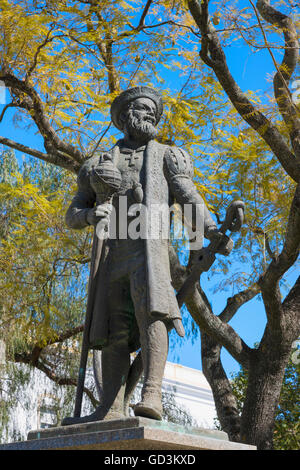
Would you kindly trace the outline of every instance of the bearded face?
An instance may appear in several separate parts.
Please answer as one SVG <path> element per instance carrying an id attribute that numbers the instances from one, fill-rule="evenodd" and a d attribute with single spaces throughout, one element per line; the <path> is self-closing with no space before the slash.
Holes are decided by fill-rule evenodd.
<path id="1" fill-rule="evenodd" d="M 139 142 L 147 142 L 155 138 L 158 132 L 155 126 L 156 118 L 156 108 L 154 103 L 150 99 L 144 98 L 139 98 L 134 101 L 129 108 L 126 114 L 124 121 L 124 134 L 132 140 Z"/>

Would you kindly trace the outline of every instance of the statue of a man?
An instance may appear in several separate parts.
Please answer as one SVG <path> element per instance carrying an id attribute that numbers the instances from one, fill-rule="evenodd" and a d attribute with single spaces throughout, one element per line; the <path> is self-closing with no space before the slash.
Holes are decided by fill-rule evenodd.
<path id="1" fill-rule="evenodd" d="M 168 352 L 168 333 L 174 326 L 180 335 L 184 334 L 181 322 L 181 314 L 171 282 L 168 248 L 169 241 L 165 238 L 134 238 L 120 236 L 118 229 L 116 236 L 105 240 L 102 245 L 101 256 L 97 272 L 89 335 L 89 349 L 102 349 L 102 378 L 103 394 L 101 406 L 91 415 L 80 420 L 85 421 L 124 418 L 124 391 L 130 367 L 130 354 L 141 347 L 144 375 L 141 402 L 134 406 L 135 415 L 161 420 L 162 414 L 161 392 L 163 375 Z M 75 229 L 81 229 L 89 225 L 96 225 L 107 218 L 106 206 L 97 204 L 97 197 L 91 183 L 91 174 L 108 154 L 121 176 L 121 184 L 112 201 L 119 226 L 120 222 L 120 197 L 126 197 L 128 207 L 140 202 L 149 210 L 156 205 L 171 205 L 176 201 L 180 206 L 191 205 L 193 217 L 197 216 L 197 211 L 201 213 L 202 233 L 210 240 L 221 236 L 192 180 L 193 169 L 190 157 L 184 150 L 159 143 L 155 140 L 157 133 L 157 126 L 163 111 L 162 97 L 155 89 L 141 85 L 123 92 L 112 102 L 111 115 L 114 125 L 125 134 L 111 151 L 88 159 L 83 165 L 78 176 L 78 190 L 67 212 L 66 219 L 68 226 Z M 127 224 L 133 219 L 128 213 Z"/>

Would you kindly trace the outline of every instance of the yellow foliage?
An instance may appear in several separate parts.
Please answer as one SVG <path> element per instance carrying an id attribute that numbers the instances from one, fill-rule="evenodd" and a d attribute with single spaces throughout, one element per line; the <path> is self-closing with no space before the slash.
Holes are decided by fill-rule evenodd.
<path id="1" fill-rule="evenodd" d="M 15 173 L 10 175 L 13 182 L 0 182 L 0 204 L 1 212 L 6 214 L 9 229 L 0 242 L 0 291 L 1 295 L 0 328 L 8 343 L 13 340 L 15 333 L 24 337 L 30 344 L 30 338 L 34 338 L 34 343 L 42 346 L 58 335 L 62 328 L 68 328 L 78 323 L 84 314 L 84 293 L 76 300 L 77 295 L 74 290 L 74 300 L 70 295 L 68 284 L 73 282 L 78 262 L 82 270 L 84 265 L 80 264 L 84 258 L 88 258 L 90 243 L 83 243 L 86 235 L 70 233 L 66 230 L 64 219 L 66 204 L 64 197 L 59 191 L 44 191 L 32 182 L 24 180 L 23 174 Z M 81 271 L 76 275 L 84 278 L 83 291 L 85 293 L 86 276 Z M 79 309 L 73 307 L 78 303 Z"/>
<path id="2" fill-rule="evenodd" d="M 61 139 L 81 148 L 86 157 L 101 149 L 110 148 L 122 135 L 110 125 L 110 105 L 121 89 L 141 84 L 153 85 L 162 91 L 164 102 L 164 113 L 159 128 L 159 141 L 184 147 L 191 154 L 194 164 L 196 185 L 213 212 L 222 214 L 233 197 L 247 200 L 247 227 L 261 224 L 279 247 L 293 188 L 290 182 L 264 143 L 251 129 L 247 128 L 226 97 L 214 74 L 199 59 L 200 40 L 194 21 L 187 10 L 187 1 L 167 0 L 153 2 L 145 20 L 144 32 L 137 27 L 146 4 L 143 0 L 104 0 L 92 6 L 90 2 L 53 0 L 47 3 L 47 9 L 30 0 L 0 0 L 0 63 L 22 80 L 27 80 L 40 95 L 46 115 Z M 51 318 L 61 321 L 60 309 L 52 303 L 39 305 L 47 298 L 51 274 L 49 259 L 53 262 L 60 252 L 76 253 L 78 240 L 70 237 L 63 227 L 64 197 L 57 192 L 44 194 L 34 183 L 22 179 L 22 175 L 15 173 L 15 184 L 1 183 L 0 203 L 13 205 L 17 202 L 17 217 L 12 219 L 10 235 L 1 244 L 1 266 L 6 274 L 1 276 L 0 287 L 5 296 L 6 312 L 18 313 L 16 317 L 22 319 L 28 305 L 36 310 L 35 316 L 28 317 L 24 324 L 33 337 L 35 328 L 40 328 L 38 318 L 45 318 L 45 332 L 52 329 Z M 249 21 L 249 9 L 238 10 L 224 4 L 224 8 L 244 27 Z M 216 10 L 213 19 L 214 26 L 226 27 L 228 19 L 224 12 Z M 253 254 L 251 232 L 246 228 L 246 234 L 239 247 Z M 31 117 L 23 112 L 16 115 L 24 126 L 32 122 Z M 29 260 L 27 276 L 25 280 L 21 273 L 22 262 L 25 258 Z M 261 105 L 256 94 L 248 92 L 250 103 Z M 240 34 L 235 30 L 230 40 L 240 40 Z M 262 135 L 267 131 L 267 125 L 257 130 Z M 272 102 L 266 114 L 273 114 Z M 220 38 L 225 39 L 231 32 L 226 31 Z M 17 290 L 27 293 L 21 298 Z M 256 115 L 256 109 L 246 117 Z M 14 271 L 15 264 L 20 268 L 19 272 Z M 46 286 L 41 296 L 41 286 Z"/>

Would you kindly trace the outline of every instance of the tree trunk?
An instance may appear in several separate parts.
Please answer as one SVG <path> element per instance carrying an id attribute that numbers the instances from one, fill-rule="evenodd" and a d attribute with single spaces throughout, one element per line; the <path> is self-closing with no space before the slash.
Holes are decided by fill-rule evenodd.
<path id="1" fill-rule="evenodd" d="M 230 441 L 240 442 L 240 418 L 235 397 L 232 391 L 232 388 L 221 363 L 220 354 L 222 346 L 217 343 L 214 339 L 204 333 L 201 333 L 201 347 L 203 372 L 211 387 L 218 417 L 222 431 L 227 433 Z"/>
<path id="2" fill-rule="evenodd" d="M 241 418 L 241 441 L 250 444 L 256 445 L 259 450 L 273 450 L 273 443 L 274 421 L 276 416 L 285 369 L 289 359 L 291 347 L 283 347 L 279 344 L 269 342 L 269 348 L 263 347 L 254 353 L 249 370 L 248 386 L 243 410 Z"/>

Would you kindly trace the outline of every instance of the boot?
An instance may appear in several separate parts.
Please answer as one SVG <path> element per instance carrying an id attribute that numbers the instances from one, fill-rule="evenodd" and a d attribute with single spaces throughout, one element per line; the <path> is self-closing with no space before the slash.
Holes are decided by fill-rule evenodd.
<path id="1" fill-rule="evenodd" d="M 102 407 L 105 412 L 104 420 L 124 418 L 124 399 L 126 384 L 130 366 L 130 356 L 127 344 L 125 345 L 115 344 L 103 349 L 101 361 L 102 365 Z"/>
<path id="2" fill-rule="evenodd" d="M 101 369 L 97 368 L 96 373 L 100 375 L 102 371 L 102 378 L 97 376 L 97 381 L 102 384 L 101 405 L 92 414 L 82 417 L 67 417 L 62 422 L 63 426 L 75 424 L 79 424 L 103 420 L 111 420 L 122 419 L 125 417 L 124 410 L 124 397 L 126 384 L 130 363 L 130 357 L 127 345 L 125 346 L 115 344 L 103 349 L 101 356 Z"/>
<path id="3" fill-rule="evenodd" d="M 142 398 L 141 402 L 135 405 L 134 410 L 135 415 L 157 420 L 162 420 L 162 403 L 161 399 L 162 389 L 162 383 L 168 351 L 168 332 L 165 324 L 162 321 L 158 320 L 150 324 L 141 334 L 142 355 L 144 367 L 144 383 L 142 391 Z"/>

